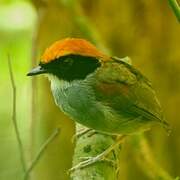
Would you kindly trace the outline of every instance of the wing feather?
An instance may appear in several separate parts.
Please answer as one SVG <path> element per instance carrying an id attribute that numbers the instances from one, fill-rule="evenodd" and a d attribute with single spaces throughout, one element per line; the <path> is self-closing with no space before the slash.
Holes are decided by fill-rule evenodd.
<path id="1" fill-rule="evenodd" d="M 103 64 L 102 67 L 97 70 L 96 75 L 97 80 L 94 88 L 96 95 L 97 99 L 113 108 L 118 112 L 122 114 L 136 117 L 141 116 L 146 120 L 155 120 L 161 122 L 163 121 L 162 112 L 160 104 L 156 97 L 155 93 L 153 89 L 149 80 L 139 72 L 139 71 L 129 64 L 125 62 L 113 59 Z"/>

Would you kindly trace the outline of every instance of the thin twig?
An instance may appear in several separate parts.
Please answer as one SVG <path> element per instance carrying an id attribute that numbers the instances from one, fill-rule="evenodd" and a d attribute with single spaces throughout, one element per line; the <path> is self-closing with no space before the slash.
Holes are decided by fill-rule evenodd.
<path id="1" fill-rule="evenodd" d="M 168 0 L 171 7 L 175 15 L 179 22 L 180 22 L 180 7 L 177 1 L 175 0 Z"/>
<path id="2" fill-rule="evenodd" d="M 45 150 L 46 150 L 48 146 L 55 138 L 60 133 L 60 129 L 58 127 L 49 137 L 40 148 L 35 157 L 32 161 L 30 165 L 25 173 L 24 178 L 24 180 L 27 180 L 29 176 L 30 173 L 36 165 L 39 160 L 43 154 Z"/>
<path id="3" fill-rule="evenodd" d="M 25 171 L 26 173 L 26 167 L 25 156 L 24 154 L 22 141 L 20 135 L 20 133 L 18 129 L 16 115 L 16 87 L 14 79 L 12 67 L 11 62 L 10 55 L 8 55 L 8 65 L 10 77 L 13 93 L 13 106 L 12 119 L 14 127 L 17 140 L 20 154 L 20 158 L 22 165 L 24 173 Z"/>

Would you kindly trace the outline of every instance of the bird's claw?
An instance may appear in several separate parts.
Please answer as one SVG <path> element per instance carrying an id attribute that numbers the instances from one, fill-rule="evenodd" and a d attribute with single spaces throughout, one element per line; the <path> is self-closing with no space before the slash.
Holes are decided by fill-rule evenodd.
<path id="1" fill-rule="evenodd" d="M 90 165 L 95 163 L 95 162 L 99 161 L 99 157 L 97 156 L 95 157 L 81 157 L 81 159 L 87 159 L 85 160 L 84 160 L 70 169 L 69 168 L 69 172 L 75 171 L 75 170 L 84 168 Z"/>
<path id="2" fill-rule="evenodd" d="M 105 157 L 101 154 L 99 155 L 98 155 L 94 157 L 81 157 L 80 159 L 84 160 L 70 169 L 69 168 L 69 172 L 72 172 L 78 169 L 81 169 L 91 165 L 98 162 L 108 162 L 108 163 L 112 165 L 110 166 L 116 166 L 116 163 L 112 160 Z"/>
<path id="3" fill-rule="evenodd" d="M 94 157 L 81 157 L 81 159 L 87 159 L 83 161 L 73 167 L 68 171 L 70 172 L 75 171 L 75 170 L 84 168 L 95 163 L 99 161 L 103 161 L 110 162 L 112 164 L 113 162 L 113 166 L 115 164 L 114 161 L 107 159 L 107 155 L 114 150 L 114 148 L 118 146 L 119 144 L 123 142 L 123 141 L 126 136 L 127 135 L 121 135 L 123 136 L 119 136 L 116 142 L 117 143 L 115 143 L 105 150 L 105 151 L 98 155 Z"/>
<path id="4" fill-rule="evenodd" d="M 81 160 L 85 161 L 95 158 L 98 160 L 96 162 L 100 161 L 98 162 L 103 161 L 104 161 L 109 163 L 113 165 L 114 167 L 116 163 L 115 162 L 115 161 L 110 159 L 106 157 L 99 157 L 95 156 L 97 157 L 80 157 Z M 94 160 L 93 163 L 95 163 Z"/>
<path id="5" fill-rule="evenodd" d="M 78 138 L 79 138 L 83 135 L 87 133 L 93 129 L 87 128 L 83 128 L 79 130 L 72 138 L 72 142 L 73 142 Z"/>

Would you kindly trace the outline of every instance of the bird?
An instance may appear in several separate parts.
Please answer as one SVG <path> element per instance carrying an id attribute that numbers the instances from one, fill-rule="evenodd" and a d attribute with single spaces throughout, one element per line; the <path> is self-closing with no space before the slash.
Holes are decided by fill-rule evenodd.
<path id="1" fill-rule="evenodd" d="M 157 98 L 151 83 L 139 70 L 129 63 L 121 58 L 114 57 L 106 54 L 97 49 L 94 45 L 85 39 L 77 38 L 67 38 L 57 41 L 47 48 L 41 57 L 39 65 L 28 73 L 27 76 L 32 76 L 42 74 L 46 74 L 50 81 L 51 85 L 51 89 L 56 105 L 67 115 L 74 121 L 98 132 L 113 135 L 123 135 L 125 136 L 140 132 L 146 131 L 154 125 L 158 124 L 168 129 L 169 125 L 164 119 L 161 106 Z M 83 167 L 94 162 L 96 162 L 91 159 L 76 167 Z"/>

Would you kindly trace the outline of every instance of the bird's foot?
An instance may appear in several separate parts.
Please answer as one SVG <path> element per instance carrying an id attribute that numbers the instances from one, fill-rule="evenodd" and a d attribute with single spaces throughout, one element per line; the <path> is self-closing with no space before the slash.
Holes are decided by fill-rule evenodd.
<path id="1" fill-rule="evenodd" d="M 89 133 L 88 136 L 89 137 L 91 137 L 94 133 L 95 135 L 96 131 L 92 129 L 88 128 L 83 128 L 79 130 L 78 131 L 72 138 L 72 141 L 73 143 L 76 139 L 82 137 L 80 136 L 87 134 L 85 133 Z"/>
<path id="2" fill-rule="evenodd" d="M 80 158 L 84 160 L 78 164 L 70 169 L 69 168 L 69 172 L 70 172 L 80 169 L 84 168 L 98 162 L 106 162 L 110 164 L 112 166 L 116 166 L 116 165 L 115 161 L 112 160 L 105 157 L 106 155 L 104 153 L 104 152 L 94 157 L 81 157 L 83 158 Z"/>
<path id="3" fill-rule="evenodd" d="M 85 160 L 76 165 L 69 170 L 69 172 L 75 171 L 75 170 L 84 168 L 95 163 L 100 161 L 104 161 L 108 162 L 112 164 L 115 164 L 114 161 L 107 158 L 107 155 L 109 155 L 109 153 L 113 151 L 119 144 L 121 144 L 124 139 L 125 136 L 126 138 L 125 134 L 124 136 L 119 136 L 119 137 L 115 143 L 113 144 L 103 152 L 100 154 L 94 157 L 83 157 L 80 159 L 85 159 Z"/>
<path id="4" fill-rule="evenodd" d="M 106 162 L 110 164 L 112 166 L 116 166 L 117 165 L 115 161 L 116 160 L 113 160 L 109 158 L 108 159 L 104 153 L 102 153 L 94 157 L 81 157 L 82 160 L 85 160 L 83 162 L 87 161 L 87 163 L 85 167 L 97 162 Z"/>

